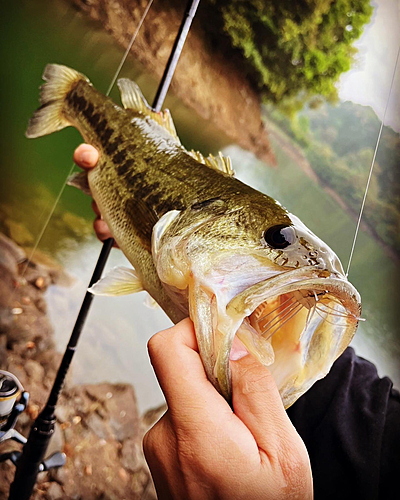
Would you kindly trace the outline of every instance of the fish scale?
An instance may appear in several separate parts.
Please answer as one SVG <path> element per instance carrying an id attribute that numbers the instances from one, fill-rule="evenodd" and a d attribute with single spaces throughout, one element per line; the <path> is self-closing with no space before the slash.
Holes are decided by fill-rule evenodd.
<path id="1" fill-rule="evenodd" d="M 276 382 L 285 406 L 289 406 L 317 380 L 325 375 L 354 335 L 360 312 L 359 294 L 348 281 L 337 255 L 295 216 L 270 197 L 235 179 L 229 160 L 222 155 L 205 157 L 200 153 L 186 150 L 181 144 L 168 111 L 156 112 L 149 107 L 136 84 L 126 79 L 118 80 L 123 108 L 96 90 L 84 75 L 64 66 L 48 65 L 45 70 L 40 107 L 32 117 L 27 132 L 27 137 L 38 137 L 72 125 L 80 131 L 84 140 L 99 149 L 99 160 L 96 168 L 75 175 L 69 182 L 93 197 L 115 240 L 135 269 L 115 269 L 89 289 L 93 294 L 118 295 L 146 290 L 175 323 L 189 314 L 194 323 L 199 350 L 208 378 L 227 400 L 231 397 L 229 354 L 236 334 L 253 356 L 269 368 Z M 321 302 L 329 305 L 323 313 L 314 306 L 317 295 Z M 293 297 L 293 302 L 284 306 L 287 297 Z M 282 310 L 273 309 L 280 302 Z M 335 321 L 340 316 L 342 325 Z"/>

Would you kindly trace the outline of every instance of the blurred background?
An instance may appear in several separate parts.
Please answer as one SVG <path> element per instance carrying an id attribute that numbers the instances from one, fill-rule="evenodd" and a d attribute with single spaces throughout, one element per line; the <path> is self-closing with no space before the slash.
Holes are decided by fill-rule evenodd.
<path id="1" fill-rule="evenodd" d="M 400 41 L 400 12 L 397 0 L 329 0 L 265 2 L 224 0 L 220 2 L 203 0 L 167 101 L 183 144 L 206 154 L 220 151 L 231 157 L 238 178 L 280 201 L 334 249 L 347 267 L 356 223 L 385 107 L 388 107 L 361 228 L 348 277 L 362 295 L 364 319 L 352 344 L 358 354 L 375 363 L 381 376 L 388 375 L 400 388 L 398 299 L 399 226 L 400 100 L 400 69 L 395 76 L 391 99 L 387 102 Z M 47 63 L 62 63 L 85 73 L 99 90 L 106 91 L 147 1 L 106 2 L 71 0 L 23 0 L 2 4 L 1 57 L 1 133 L 0 230 L 28 252 L 34 247 L 72 164 L 73 149 L 82 141 L 74 128 L 35 140 L 27 140 L 24 135 L 29 117 L 37 106 L 42 72 Z M 148 360 L 146 342 L 157 331 L 171 324 L 163 312 L 144 307 L 145 294 L 123 298 L 95 298 L 73 365 L 73 378 L 76 383 L 127 382 L 135 386 L 140 412 L 162 403 L 162 396 Z M 57 284 L 48 287 L 45 296 L 58 350 L 64 350 L 101 247 L 93 235 L 90 200 L 77 190 L 66 187 L 38 245 L 38 250 L 54 259 L 74 279 L 68 286 Z M 184 7 L 179 1 L 156 0 L 120 75 L 136 80 L 151 103 Z M 129 265 L 119 250 L 113 250 L 108 266 Z M 118 92 L 113 88 L 112 97 L 119 103 Z"/>

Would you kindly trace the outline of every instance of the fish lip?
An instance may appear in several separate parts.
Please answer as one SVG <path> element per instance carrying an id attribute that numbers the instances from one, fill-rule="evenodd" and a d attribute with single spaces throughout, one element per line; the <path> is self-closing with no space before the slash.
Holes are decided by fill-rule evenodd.
<path id="1" fill-rule="evenodd" d="M 191 316 L 197 324 L 196 331 L 199 326 L 203 328 L 204 332 L 210 332 L 204 336 L 215 339 L 210 344 L 208 355 L 205 351 L 202 355 L 205 359 L 210 358 L 206 368 L 207 375 L 219 392 L 230 402 L 231 396 L 231 375 L 229 363 L 229 358 L 233 340 L 243 321 L 252 314 L 259 305 L 272 298 L 301 289 L 335 293 L 349 313 L 349 322 L 353 324 L 349 336 L 350 340 L 355 331 L 361 310 L 360 297 L 356 289 L 349 283 L 344 275 L 336 274 L 316 266 L 307 266 L 307 267 L 288 270 L 250 286 L 235 296 L 222 309 L 218 308 L 212 313 L 210 289 L 206 292 L 200 284 L 199 289 L 204 294 L 203 301 L 206 306 L 208 318 L 202 318 L 192 309 Z M 217 333 L 221 334 L 218 347 L 214 344 Z"/>
<path id="2" fill-rule="evenodd" d="M 231 376 L 229 364 L 229 355 L 235 335 L 242 322 L 254 312 L 256 308 L 266 301 L 283 294 L 303 289 L 335 293 L 349 312 L 349 321 L 353 323 L 351 339 L 355 332 L 361 310 L 360 296 L 355 287 L 348 282 L 345 276 L 332 273 L 316 266 L 308 266 L 304 268 L 300 268 L 281 273 L 277 276 L 271 277 L 248 287 L 231 299 L 227 305 L 223 315 L 227 321 L 222 331 L 226 334 L 222 349 L 215 354 L 216 362 L 214 366 L 213 375 L 217 383 L 213 383 L 229 402 L 231 395 Z M 217 333 L 213 325 L 212 329 L 213 337 Z M 218 322 L 223 319 L 218 312 Z"/>
<path id="3" fill-rule="evenodd" d="M 349 282 L 345 276 L 333 273 L 315 266 L 309 266 L 302 268 L 294 269 L 266 279 L 247 288 L 232 298 L 226 307 L 226 314 L 234 316 L 250 316 L 258 306 L 267 300 L 277 296 L 297 290 L 306 289 L 313 289 L 317 291 L 333 292 L 339 296 L 355 318 L 361 313 L 361 299 L 359 294 L 355 287 Z M 289 278 L 290 283 L 287 283 Z"/>

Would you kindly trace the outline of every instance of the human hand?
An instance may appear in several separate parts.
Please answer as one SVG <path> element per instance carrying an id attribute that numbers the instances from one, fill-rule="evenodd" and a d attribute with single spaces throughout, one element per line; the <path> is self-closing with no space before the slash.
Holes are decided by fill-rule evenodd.
<path id="1" fill-rule="evenodd" d="M 276 385 L 269 371 L 260 364 L 243 349 L 237 347 L 231 354 L 233 413 L 228 404 L 207 379 L 199 354 L 192 322 L 187 318 L 170 329 L 160 332 L 151 338 L 148 345 L 151 361 L 168 405 L 168 411 L 145 435 L 143 444 L 145 455 L 151 471 L 159 499 L 219 499 L 274 500 L 309 499 L 313 498 L 312 475 L 307 451 L 303 442 L 286 414 Z"/>
<path id="2" fill-rule="evenodd" d="M 95 167 L 99 158 L 99 153 L 93 146 L 86 144 L 81 144 L 75 151 L 73 157 L 74 162 L 80 167 L 86 170 L 89 170 Z M 92 208 L 96 215 L 93 225 L 97 237 L 100 241 L 104 241 L 112 237 L 111 233 L 106 222 L 102 218 L 101 214 L 95 201 L 93 199 Z M 113 246 L 117 247 L 116 242 Z"/>

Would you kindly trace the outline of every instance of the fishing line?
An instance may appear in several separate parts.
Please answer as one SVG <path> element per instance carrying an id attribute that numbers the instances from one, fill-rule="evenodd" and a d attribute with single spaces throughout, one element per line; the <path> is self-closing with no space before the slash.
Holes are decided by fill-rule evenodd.
<path id="1" fill-rule="evenodd" d="M 21 273 L 21 277 L 23 278 L 30 264 L 44 234 L 48 226 L 58 204 L 64 191 L 68 178 L 72 175 L 75 165 L 73 164 L 70 169 L 66 178 L 53 204 L 44 224 L 38 236 L 35 244 L 33 248 L 30 253 L 28 258 Z"/>
<path id="2" fill-rule="evenodd" d="M 108 96 L 113 88 L 121 70 L 131 49 L 136 38 L 146 17 L 149 10 L 154 0 L 149 0 L 149 1 L 144 11 L 137 27 L 123 56 L 108 89 L 105 95 Z"/>
<path id="3" fill-rule="evenodd" d="M 21 278 L 23 278 L 29 266 L 46 230 L 52 218 L 66 186 L 69 178 L 72 174 L 76 164 L 72 164 L 60 190 L 53 204 L 49 213 L 32 249 L 21 273 Z M 136 28 L 124 53 L 109 86 L 105 95 L 109 96 L 133 45 L 141 28 L 149 10 L 154 0 L 149 0 Z"/>
<path id="4" fill-rule="evenodd" d="M 350 254 L 348 263 L 346 271 L 346 277 L 348 277 L 349 271 L 353 256 L 357 239 L 359 232 L 360 225 L 364 210 L 366 200 L 374 167 L 383 129 L 394 83 L 396 73 L 400 54 L 400 44 L 399 46 L 395 64 L 390 87 L 386 105 L 380 127 L 372 160 L 362 202 L 359 214 Z"/>
<path id="5" fill-rule="evenodd" d="M 49 443 L 55 429 L 56 415 L 56 406 L 71 363 L 94 296 L 87 290 L 70 337 L 45 406 L 31 427 L 28 439 L 16 464 L 16 470 L 13 483 L 10 488 L 9 500 L 29 500 L 31 496 L 40 469 L 45 458 Z M 170 85 L 182 48 L 200 0 L 189 0 L 186 11 L 184 15 L 173 47 L 157 92 L 158 97 L 155 101 L 154 107 L 162 107 L 165 91 Z M 99 280 L 101 276 L 114 240 L 110 238 L 104 242 L 89 284 L 89 287 Z"/>

